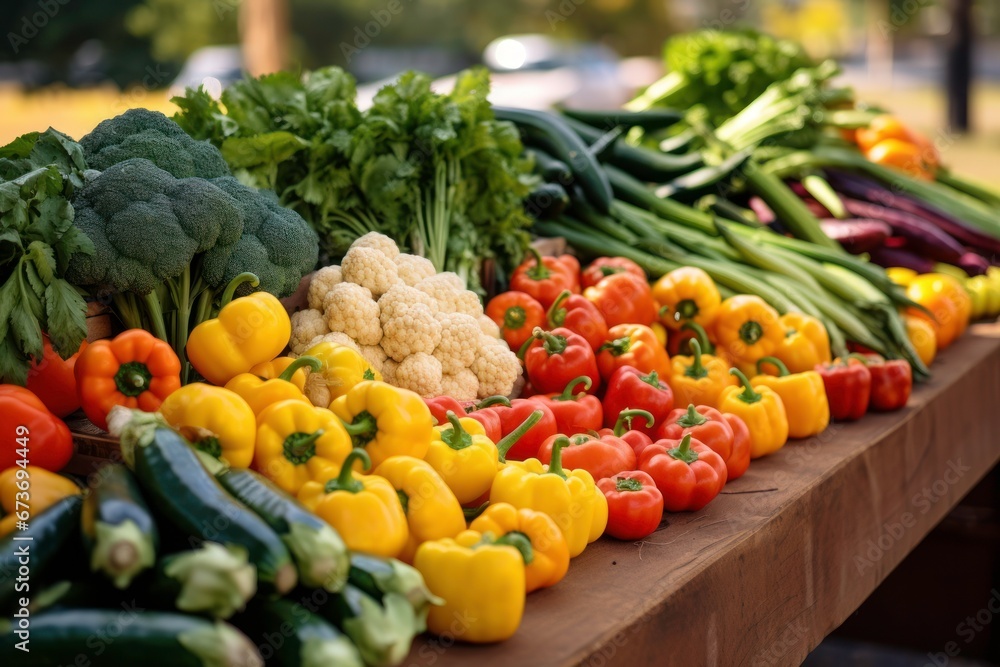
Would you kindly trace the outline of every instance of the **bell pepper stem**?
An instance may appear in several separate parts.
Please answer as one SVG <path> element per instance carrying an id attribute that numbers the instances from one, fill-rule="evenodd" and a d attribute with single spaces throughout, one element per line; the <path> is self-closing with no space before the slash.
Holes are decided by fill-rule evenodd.
<path id="1" fill-rule="evenodd" d="M 522 532 L 518 531 L 511 531 L 496 539 L 494 544 L 501 546 L 511 546 L 518 550 L 522 557 L 525 565 L 530 565 L 534 559 L 533 547 L 530 538 Z"/>
<path id="2" fill-rule="evenodd" d="M 778 358 L 771 356 L 766 357 L 763 357 L 757 361 L 756 366 L 759 375 L 762 373 L 762 365 L 768 363 L 776 367 L 778 371 L 778 377 L 784 377 L 791 374 L 786 365 Z"/>
<path id="3" fill-rule="evenodd" d="M 559 401 L 573 401 L 578 399 L 580 395 L 591 388 L 592 384 L 592 380 L 587 376 L 579 376 L 570 381 L 566 386 L 561 394 L 553 397 L 552 400 Z M 584 384 L 584 390 L 578 394 L 574 393 L 575 387 L 580 384 Z"/>
<path id="4" fill-rule="evenodd" d="M 620 356 L 628 352 L 632 343 L 631 337 L 627 336 L 604 342 L 597 350 L 598 353 L 607 350 L 614 356 Z"/>
<path id="5" fill-rule="evenodd" d="M 472 438 L 464 428 L 460 422 L 459 418 L 453 411 L 448 410 L 446 414 L 447 421 L 452 425 L 452 429 L 441 432 L 441 440 L 453 450 L 462 450 L 472 445 Z"/>
<path id="6" fill-rule="evenodd" d="M 678 447 L 670 449 L 667 453 L 673 458 L 684 462 L 690 464 L 698 460 L 698 453 L 691 448 L 691 441 L 692 437 L 689 432 L 681 440 Z"/>
<path id="7" fill-rule="evenodd" d="M 229 282 L 222 295 L 220 302 L 220 309 L 229 304 L 232 300 L 237 289 L 244 283 L 249 283 L 253 288 L 259 285 L 259 278 L 254 274 L 249 272 L 245 272 L 238 275 Z"/>
<path id="8" fill-rule="evenodd" d="M 743 372 L 736 368 L 730 368 L 730 374 L 736 376 L 743 386 L 743 392 L 738 394 L 738 398 L 746 403 L 754 403 L 760 401 L 762 397 L 760 393 L 757 392 L 753 389 L 749 380 Z"/>
<path id="9" fill-rule="evenodd" d="M 550 462 L 548 465 L 547 473 L 557 475 L 564 479 L 568 478 L 562 466 L 561 453 L 563 448 L 571 445 L 570 441 L 565 435 L 561 435 L 553 442 Z"/>
<path id="10" fill-rule="evenodd" d="M 324 433 L 324 429 L 319 429 L 312 433 L 296 432 L 291 434 L 286 437 L 283 443 L 283 454 L 286 459 L 295 465 L 305 465 L 315 454 L 315 443 Z"/>
<path id="11" fill-rule="evenodd" d="M 152 373 L 144 363 L 136 361 L 129 361 L 120 365 L 113 378 L 117 389 L 120 393 L 128 397 L 136 397 L 148 390 L 153 377 Z"/>
<path id="12" fill-rule="evenodd" d="M 656 388 L 661 389 L 657 371 L 653 369 L 648 375 L 642 376 L 640 374 L 639 379 L 645 383 L 650 385 Z"/>
<path id="13" fill-rule="evenodd" d="M 371 460 L 366 451 L 360 448 L 354 448 L 347 456 L 343 462 L 337 478 L 330 480 L 326 483 L 325 490 L 328 494 L 334 491 L 346 491 L 352 493 L 359 493 L 364 487 L 362 483 L 353 477 L 352 469 L 355 461 L 361 461 L 363 471 L 368 471 L 371 467 Z"/>
<path id="14" fill-rule="evenodd" d="M 478 506 L 474 507 L 463 507 L 463 514 L 467 522 L 470 522 L 482 514 L 490 504 L 488 500 Z"/>
<path id="15" fill-rule="evenodd" d="M 692 351 L 692 364 L 685 369 L 684 374 L 687 377 L 698 379 L 706 377 L 708 373 L 701 361 L 702 353 L 700 342 L 696 339 L 691 339 L 690 344 Z"/>
<path id="16" fill-rule="evenodd" d="M 645 417 L 647 428 L 652 428 L 655 421 L 653 416 L 650 412 L 640 409 L 627 409 L 620 412 L 613 429 L 613 434 L 617 437 L 621 437 L 626 431 L 631 429 L 631 422 L 634 417 Z M 627 422 L 628 428 L 625 427 Z"/>
<path id="17" fill-rule="evenodd" d="M 523 307 L 519 305 L 508 307 L 504 312 L 503 323 L 503 329 L 510 331 L 516 331 L 522 328 L 526 322 L 527 316 Z"/>
<path id="18" fill-rule="evenodd" d="M 715 353 L 715 347 L 710 341 L 707 332 L 703 326 L 698 323 L 693 321 L 683 323 L 681 330 L 689 330 L 694 332 L 697 340 L 701 347 L 702 353 L 711 355 Z"/>
<path id="19" fill-rule="evenodd" d="M 532 339 L 543 341 L 543 346 L 547 355 L 551 356 L 557 354 L 562 354 L 567 348 L 568 341 L 565 336 L 557 335 L 545 331 L 538 326 L 533 330 Z"/>
<path id="20" fill-rule="evenodd" d="M 310 356 L 301 356 L 292 361 L 286 369 L 279 375 L 277 379 L 290 382 L 297 371 L 303 367 L 308 367 L 313 372 L 319 372 L 322 368 L 322 363 L 318 358 Z"/>
<path id="21" fill-rule="evenodd" d="M 694 404 L 689 404 L 686 413 L 675 422 L 683 428 L 690 428 L 701 425 L 707 422 L 709 420 L 698 412 Z"/>
<path id="22" fill-rule="evenodd" d="M 507 453 L 517 442 L 524 435 L 536 424 L 541 420 L 543 413 L 541 410 L 535 410 L 515 429 L 497 443 L 498 455 L 499 462 L 505 462 L 505 458 Z"/>
<path id="23" fill-rule="evenodd" d="M 547 321 L 550 327 L 554 328 L 561 326 L 564 322 L 568 311 L 560 306 L 571 294 L 571 290 L 563 290 L 552 304 L 547 313 Z"/>
<path id="24" fill-rule="evenodd" d="M 523 361 L 525 357 L 527 351 L 530 346 L 535 342 L 536 339 L 533 334 L 532 336 L 529 336 L 518 350 L 517 355 L 518 359 Z"/>
<path id="25" fill-rule="evenodd" d="M 535 259 L 535 266 L 527 269 L 526 274 L 528 277 L 535 281 L 539 281 L 547 279 L 551 274 L 551 272 L 544 264 L 542 256 L 539 250 L 533 246 L 529 246 L 528 250 Z"/>
<path id="26" fill-rule="evenodd" d="M 510 400 L 505 396 L 499 395 L 496 395 L 485 398 L 474 406 L 472 408 L 469 412 L 476 411 L 496 405 L 502 405 L 505 407 L 511 407 Z"/>
<path id="27" fill-rule="evenodd" d="M 377 422 L 374 416 L 366 411 L 362 411 L 355 416 L 352 422 L 341 421 L 345 429 L 351 437 L 355 446 L 361 446 L 365 445 L 374 438 L 377 432 Z"/>
<path id="28" fill-rule="evenodd" d="M 862 363 L 863 365 L 868 366 L 874 363 L 884 363 L 884 358 L 877 354 L 877 359 L 873 359 L 861 353 L 851 353 L 847 355 L 846 360 L 855 359 Z"/>
<path id="29" fill-rule="evenodd" d="M 615 481 L 615 490 L 619 492 L 636 492 L 640 491 L 644 488 L 642 482 L 632 477 L 616 476 Z M 629 473 L 622 473 L 623 475 L 627 475 Z"/>

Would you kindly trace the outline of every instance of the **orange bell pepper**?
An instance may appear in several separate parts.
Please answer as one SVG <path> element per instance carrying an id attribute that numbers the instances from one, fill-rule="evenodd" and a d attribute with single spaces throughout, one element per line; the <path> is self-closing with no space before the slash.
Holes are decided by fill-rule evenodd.
<path id="1" fill-rule="evenodd" d="M 646 281 L 627 271 L 611 275 L 601 280 L 597 285 L 584 290 L 584 297 L 591 301 L 601 313 L 607 325 L 612 328 L 616 325 L 632 323 L 646 325 L 650 324 L 656 319 L 657 311 L 650 287 Z"/>
<path id="2" fill-rule="evenodd" d="M 920 310 L 910 309 L 910 314 L 928 320 L 934 329 L 938 350 L 944 349 L 960 336 L 967 328 L 971 311 L 971 300 L 961 283 L 956 279 L 948 275 L 937 273 L 920 275 L 907 288 L 907 296 L 932 312 L 933 319 Z"/>
<path id="3" fill-rule="evenodd" d="M 670 379 L 672 370 L 670 360 L 665 350 L 650 327 L 640 324 L 620 324 L 610 328 L 607 341 L 598 348 L 597 363 L 602 378 L 607 381 L 617 369 L 623 366 L 631 366 L 645 373 L 655 371 L 663 381 Z M 628 274 L 615 274 L 614 277 Z"/>

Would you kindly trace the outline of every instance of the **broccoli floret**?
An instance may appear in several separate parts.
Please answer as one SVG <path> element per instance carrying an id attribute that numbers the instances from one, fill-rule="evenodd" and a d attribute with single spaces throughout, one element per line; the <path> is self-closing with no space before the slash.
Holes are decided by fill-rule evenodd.
<path id="1" fill-rule="evenodd" d="M 212 282 L 207 276 L 218 271 L 225 261 L 221 282 L 227 283 L 241 273 L 250 272 L 258 276 L 260 283 L 258 288 L 280 296 L 286 296 L 294 292 L 303 276 L 315 268 L 318 258 L 318 236 L 299 214 L 280 205 L 276 196 L 271 191 L 258 191 L 241 183 L 233 177 L 214 178 L 211 182 L 236 200 L 243 217 L 243 233 L 228 257 L 206 255 L 203 271 L 208 282 Z M 249 290 L 249 285 L 242 285 L 236 294 Z"/>
<path id="2" fill-rule="evenodd" d="M 209 179 L 229 175 L 230 171 L 219 150 L 207 141 L 199 141 L 192 138 L 176 123 L 161 113 L 143 109 L 132 109 L 114 118 L 103 121 L 91 133 L 80 139 L 88 165 L 94 169 L 103 170 L 131 158 L 145 158 L 177 178 L 198 177 Z"/>

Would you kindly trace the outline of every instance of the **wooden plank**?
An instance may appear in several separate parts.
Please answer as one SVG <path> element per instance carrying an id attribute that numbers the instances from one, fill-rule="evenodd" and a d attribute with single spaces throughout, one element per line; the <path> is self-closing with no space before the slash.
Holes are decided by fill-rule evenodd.
<path id="1" fill-rule="evenodd" d="M 554 588 L 531 594 L 520 631 L 510 641 L 487 647 L 455 643 L 460 636 L 417 642 L 406 664 L 412 667 L 459 665 L 619 665 L 654 664 L 713 666 L 799 664 L 821 640 L 847 618 L 892 570 L 1000 458 L 1000 326 L 980 325 L 934 363 L 934 380 L 919 387 L 904 412 L 868 416 L 858 423 L 834 425 L 819 437 L 790 444 L 773 456 L 754 462 L 745 476 L 726 487 L 723 495 L 698 514 L 672 515 L 656 533 L 638 544 L 601 539 L 573 561 L 567 578 Z"/>

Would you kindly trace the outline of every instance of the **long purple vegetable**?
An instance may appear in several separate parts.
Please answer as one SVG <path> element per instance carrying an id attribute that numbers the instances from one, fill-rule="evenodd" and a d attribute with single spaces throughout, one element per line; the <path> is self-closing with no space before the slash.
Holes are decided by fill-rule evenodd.
<path id="1" fill-rule="evenodd" d="M 963 244 L 983 251 L 990 256 L 1000 255 L 1000 239 L 991 236 L 946 213 L 935 207 L 907 194 L 893 192 L 878 182 L 850 172 L 828 168 L 825 172 L 830 183 L 839 192 L 868 201 L 911 213 L 919 216 L 930 222 Z"/>
<path id="2" fill-rule="evenodd" d="M 852 254 L 859 254 L 867 252 L 882 245 L 891 234 L 891 229 L 884 221 L 855 218 L 848 219 L 820 218 L 820 227 L 826 235 L 835 240 L 848 252 Z"/>
<path id="3" fill-rule="evenodd" d="M 893 267 L 900 267 L 912 269 L 918 273 L 929 273 L 934 271 L 934 261 L 901 248 L 882 247 L 872 250 L 869 255 L 871 262 L 886 268 Z"/>

